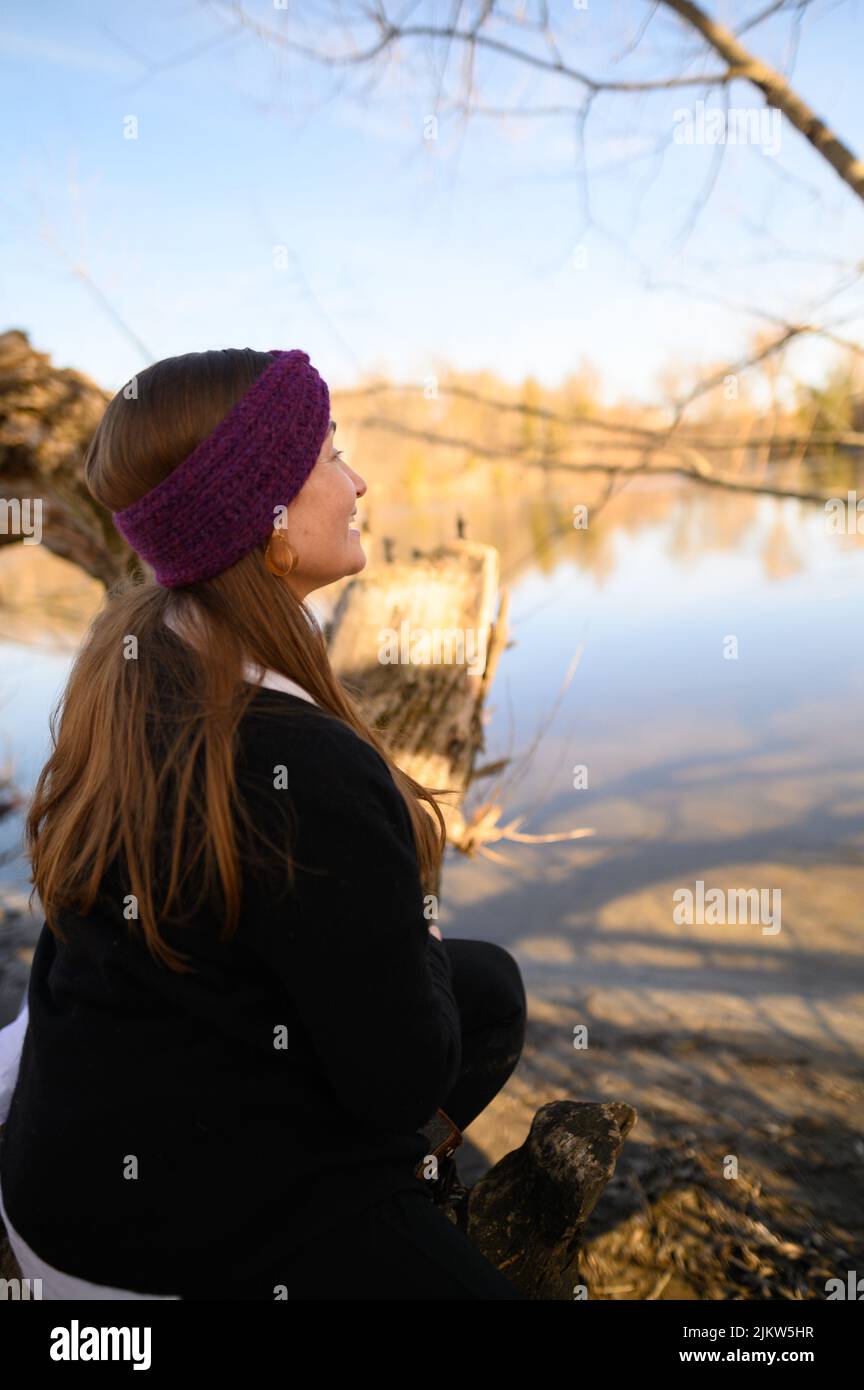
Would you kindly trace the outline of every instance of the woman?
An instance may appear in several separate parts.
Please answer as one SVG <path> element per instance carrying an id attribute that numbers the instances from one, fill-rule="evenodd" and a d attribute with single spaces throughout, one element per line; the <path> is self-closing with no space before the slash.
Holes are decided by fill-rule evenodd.
<path id="1" fill-rule="evenodd" d="M 307 594 L 365 566 L 359 532 L 349 524 L 367 485 L 334 448 L 329 390 L 304 351 L 190 353 L 151 365 L 110 402 L 84 461 L 87 485 L 155 577 L 115 585 L 85 639 L 63 695 L 60 724 L 28 812 L 27 843 L 45 922 L 34 956 L 25 1018 L 12 1027 L 24 1041 L 0 1146 L 0 1211 L 24 1276 L 43 1278 L 43 1298 L 517 1298 L 515 1290 L 440 1209 L 423 1128 L 440 1108 L 462 1130 L 487 1105 L 516 1067 L 524 1039 L 525 993 L 514 958 L 492 942 L 444 941 L 426 918 L 426 896 L 446 840 L 435 795 L 398 769 L 333 672 Z"/>

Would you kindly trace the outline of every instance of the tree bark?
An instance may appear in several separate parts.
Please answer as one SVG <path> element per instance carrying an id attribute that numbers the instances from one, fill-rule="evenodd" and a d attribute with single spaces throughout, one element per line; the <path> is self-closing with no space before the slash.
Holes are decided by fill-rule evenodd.
<path id="1" fill-rule="evenodd" d="M 134 554 L 114 526 L 109 512 L 94 500 L 84 482 L 83 463 L 86 449 L 111 396 L 75 369 L 53 367 L 48 354 L 35 351 L 24 332 L 11 330 L 0 334 L 0 484 L 5 520 L 10 501 L 40 503 L 42 542 L 51 552 L 73 563 L 108 587 L 126 574 Z M 6 524 L 0 532 L 0 545 L 21 543 L 21 536 Z"/>

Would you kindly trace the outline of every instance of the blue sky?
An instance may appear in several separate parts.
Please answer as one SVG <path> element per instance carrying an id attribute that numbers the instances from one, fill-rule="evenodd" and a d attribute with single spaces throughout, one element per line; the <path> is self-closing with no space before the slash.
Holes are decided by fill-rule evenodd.
<path id="1" fill-rule="evenodd" d="M 608 396 L 659 400 L 669 366 L 715 361 L 744 350 L 760 320 L 711 303 L 710 295 L 799 319 L 860 255 L 863 205 L 787 125 L 778 154 L 726 146 L 709 199 L 684 235 L 718 150 L 671 143 L 675 111 L 719 99 L 706 88 L 598 99 L 587 123 L 589 219 L 571 121 L 473 116 L 466 127 L 438 106 L 438 139 L 424 139 L 424 125 L 439 99 L 444 106 L 460 91 L 459 46 L 407 44 L 370 88 L 368 69 L 331 70 L 280 50 L 250 30 L 232 31 L 232 7 L 154 0 L 145 7 L 105 0 L 7 2 L 0 23 L 6 115 L 0 133 L 3 327 L 22 327 L 57 363 L 85 370 L 115 390 L 149 359 L 215 346 L 305 347 L 333 388 L 368 373 L 419 381 L 446 364 L 551 385 L 591 362 Z M 718 66 L 666 13 L 643 0 L 587 7 L 552 0 L 551 11 L 563 52 L 572 64 L 602 79 L 648 79 Z M 864 116 L 859 98 L 864 31 L 858 4 L 815 1 L 803 16 L 792 83 L 858 153 L 864 152 Z M 477 99 L 495 107 L 578 103 L 581 90 L 497 55 L 480 54 Z M 284 11 L 257 0 L 243 7 L 250 21 L 330 51 L 345 50 L 346 38 L 327 17 L 335 7 L 312 0 Z M 789 17 L 778 16 L 754 29 L 747 39 L 772 63 L 789 63 Z M 831 302 L 847 336 L 861 334 L 855 286 Z M 387 7 L 416 21 L 441 22 L 450 6 L 431 2 Z M 827 358 L 809 342 L 794 359 L 801 372 L 818 375 Z M 736 26 L 763 7 L 734 3 L 711 9 Z M 732 87 L 732 106 L 761 105 L 742 83 Z M 274 263 L 274 247 L 284 247 L 285 268 Z"/>

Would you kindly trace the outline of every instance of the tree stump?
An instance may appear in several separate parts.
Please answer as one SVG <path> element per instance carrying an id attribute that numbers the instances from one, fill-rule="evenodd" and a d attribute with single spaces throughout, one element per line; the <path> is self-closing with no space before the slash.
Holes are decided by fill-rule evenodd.
<path id="1" fill-rule="evenodd" d="M 361 700 L 365 716 L 384 741 L 395 761 L 406 773 L 430 788 L 452 788 L 455 799 L 440 802 L 448 832 L 462 821 L 459 809 L 484 742 L 484 707 L 507 635 L 508 596 L 506 590 L 499 596 L 499 555 L 493 546 L 456 539 L 411 562 L 382 565 L 356 575 L 344 589 L 329 626 L 328 648 L 335 673 Z"/>

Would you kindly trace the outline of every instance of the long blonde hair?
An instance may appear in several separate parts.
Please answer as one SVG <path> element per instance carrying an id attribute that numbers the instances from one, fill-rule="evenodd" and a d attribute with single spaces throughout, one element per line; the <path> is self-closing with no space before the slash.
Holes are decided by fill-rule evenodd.
<path id="1" fill-rule="evenodd" d="M 237 821 L 256 833 L 237 789 L 235 761 L 238 725 L 257 688 L 243 680 L 244 661 L 279 672 L 299 683 L 330 716 L 345 723 L 382 755 L 409 812 L 424 892 L 432 892 L 446 843 L 445 823 L 435 797 L 452 789 L 426 789 L 397 766 L 363 715 L 361 702 L 332 672 L 324 636 L 313 613 L 264 563 L 266 540 L 216 577 L 170 591 L 138 571 L 113 586 L 87 633 L 51 722 L 52 751 L 38 779 L 26 821 L 26 845 L 47 926 L 62 940 L 61 913 L 85 914 L 94 906 L 105 871 L 121 856 L 130 893 L 138 900 L 137 925 L 154 957 L 178 972 L 188 968 L 160 933 L 160 926 L 191 914 L 214 889 L 221 897 L 226 937 L 238 926 L 242 885 Z M 119 392 L 108 405 L 86 453 L 85 476 L 91 495 L 110 512 L 125 508 L 168 475 L 217 424 L 272 360 L 268 353 L 227 348 L 164 359 L 138 373 L 136 397 Z M 165 807 L 171 808 L 170 867 L 163 900 L 155 901 L 156 864 L 165 851 Z M 181 640 L 164 621 L 170 611 L 203 634 L 194 646 Z M 283 858 L 287 875 L 294 876 L 289 846 L 265 841 L 269 851 Z"/>

